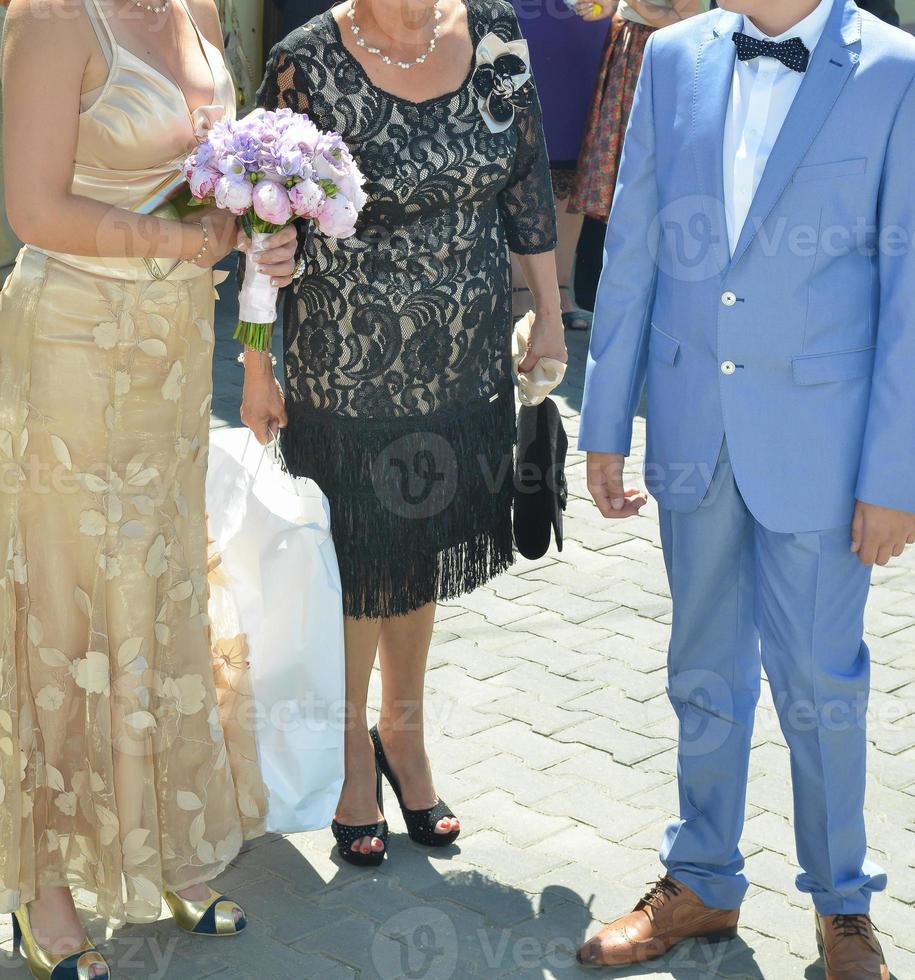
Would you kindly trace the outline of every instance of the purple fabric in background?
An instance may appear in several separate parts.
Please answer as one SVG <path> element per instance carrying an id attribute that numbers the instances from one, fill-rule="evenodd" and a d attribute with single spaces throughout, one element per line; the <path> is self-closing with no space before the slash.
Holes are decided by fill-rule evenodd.
<path id="1" fill-rule="evenodd" d="M 523 33 L 529 42 L 533 72 L 543 107 L 546 136 L 551 162 L 563 163 L 577 160 L 602 54 L 610 23 L 609 19 L 590 23 L 584 21 L 567 8 L 563 0 L 512 0 Z"/>

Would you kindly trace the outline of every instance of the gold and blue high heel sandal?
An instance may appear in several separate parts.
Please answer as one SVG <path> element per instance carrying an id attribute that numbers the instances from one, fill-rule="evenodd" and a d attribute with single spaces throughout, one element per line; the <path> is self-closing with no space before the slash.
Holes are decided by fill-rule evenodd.
<path id="1" fill-rule="evenodd" d="M 39 945 L 32 931 L 27 907 L 23 904 L 18 911 L 12 914 L 13 938 L 15 952 L 23 954 L 34 980 L 91 980 L 93 966 L 103 967 L 105 972 L 97 974 L 95 980 L 110 980 L 110 970 L 106 961 L 94 946 L 87 942 L 84 947 L 66 954 L 52 954 Z"/>
<path id="2" fill-rule="evenodd" d="M 243 931 L 247 925 L 247 919 L 243 909 L 234 900 L 209 888 L 209 897 L 200 901 L 185 900 L 174 892 L 164 891 L 164 897 L 176 923 L 182 930 L 192 935 L 216 937 L 233 936 Z M 237 922 L 234 915 L 236 909 L 242 914 Z"/>

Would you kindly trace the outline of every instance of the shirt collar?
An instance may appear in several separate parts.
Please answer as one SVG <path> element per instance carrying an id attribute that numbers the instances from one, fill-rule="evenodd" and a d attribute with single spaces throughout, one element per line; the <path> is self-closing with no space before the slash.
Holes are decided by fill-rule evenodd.
<path id="1" fill-rule="evenodd" d="M 798 36 L 812 53 L 823 36 L 831 11 L 834 5 L 834 0 L 821 0 L 817 7 L 805 18 L 781 35 L 770 38 L 759 30 L 749 17 L 744 17 L 743 31 L 751 37 L 779 42 Z"/>

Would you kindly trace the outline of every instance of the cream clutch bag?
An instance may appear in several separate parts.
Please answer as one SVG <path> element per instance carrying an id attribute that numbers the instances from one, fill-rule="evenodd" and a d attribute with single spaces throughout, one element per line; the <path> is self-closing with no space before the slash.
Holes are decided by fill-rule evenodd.
<path id="1" fill-rule="evenodd" d="M 515 324 L 512 347 L 512 362 L 518 385 L 520 402 L 525 406 L 537 406 L 544 402 L 548 395 L 563 381 L 567 368 L 566 364 L 556 359 L 547 357 L 541 358 L 532 371 L 522 374 L 518 370 L 527 353 L 531 331 L 535 318 L 535 313 L 529 312 Z"/>

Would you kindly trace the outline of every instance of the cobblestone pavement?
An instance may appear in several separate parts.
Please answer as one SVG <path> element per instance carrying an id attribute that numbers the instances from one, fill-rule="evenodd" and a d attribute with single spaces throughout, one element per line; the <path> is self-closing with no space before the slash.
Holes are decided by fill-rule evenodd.
<path id="1" fill-rule="evenodd" d="M 220 884 L 246 905 L 252 922 L 245 937 L 225 944 L 174 936 L 170 921 L 124 930 L 108 948 L 116 978 L 287 980 L 445 980 L 475 977 L 539 980 L 585 975 L 573 960 L 574 949 L 595 926 L 628 909 L 658 872 L 656 850 L 664 824 L 676 808 L 674 722 L 664 691 L 670 604 L 658 539 L 655 507 L 621 527 L 606 524 L 585 497 L 583 457 L 573 454 L 569 474 L 572 489 L 565 550 L 537 562 L 524 562 L 476 594 L 441 608 L 428 677 L 430 750 L 440 792 L 459 813 L 465 829 L 458 845 L 435 855 L 411 845 L 393 808 L 390 858 L 378 873 L 359 872 L 334 860 L 330 832 L 264 838 L 246 850 Z M 873 851 L 891 872 L 889 890 L 875 900 L 874 912 L 895 978 L 915 977 L 915 556 L 878 573 L 867 620 L 874 660 L 868 817 Z M 740 939 L 715 948 L 689 943 L 649 968 L 618 971 L 614 976 L 788 980 L 822 980 L 809 904 L 793 887 L 794 861 L 787 751 L 767 691 L 759 709 L 744 842 L 753 886 L 744 908 Z M 220 326 L 215 409 L 223 424 L 236 421 L 241 378 L 227 320 Z M 576 435 L 586 337 L 575 336 L 570 377 L 560 394 L 569 435 Z M 27 975 L 8 956 L 0 962 L 11 976 Z M 633 467 L 635 477 L 645 429 L 640 424 Z"/>

